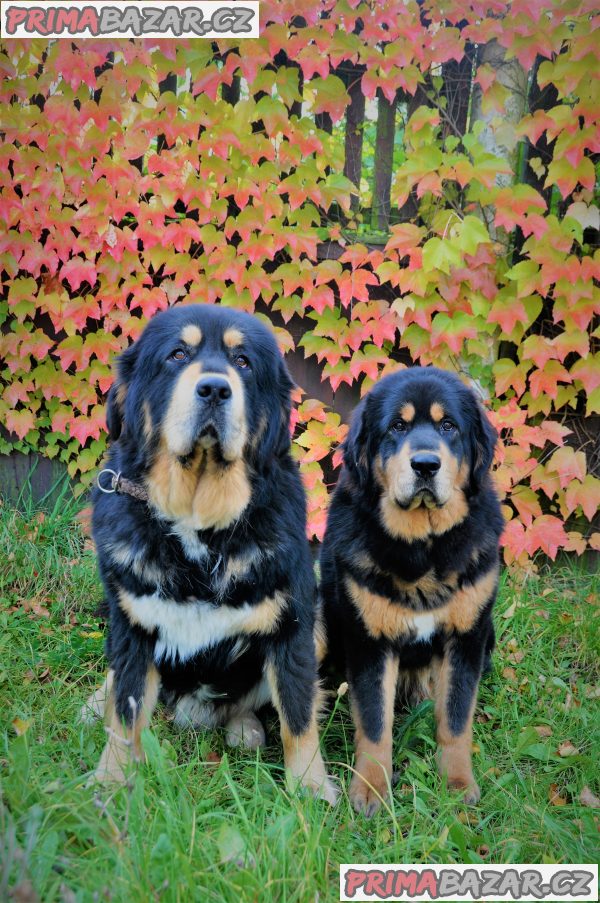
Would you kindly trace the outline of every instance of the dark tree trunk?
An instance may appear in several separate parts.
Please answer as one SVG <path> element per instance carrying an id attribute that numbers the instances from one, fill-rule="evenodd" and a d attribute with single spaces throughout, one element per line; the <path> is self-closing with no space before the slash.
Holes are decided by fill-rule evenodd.
<path id="1" fill-rule="evenodd" d="M 396 111 L 397 105 L 397 96 L 391 104 L 378 88 L 378 114 L 376 134 L 372 205 L 371 225 L 373 229 L 388 231 L 389 225 L 391 204 L 390 197 L 392 177 Z"/>
<path id="2" fill-rule="evenodd" d="M 360 189 L 362 166 L 363 140 L 365 109 L 365 99 L 362 89 L 361 79 L 364 68 L 355 67 L 344 78 L 351 100 L 346 116 L 344 175 Z M 352 209 L 357 211 L 359 204 L 359 196 L 352 196 Z"/>

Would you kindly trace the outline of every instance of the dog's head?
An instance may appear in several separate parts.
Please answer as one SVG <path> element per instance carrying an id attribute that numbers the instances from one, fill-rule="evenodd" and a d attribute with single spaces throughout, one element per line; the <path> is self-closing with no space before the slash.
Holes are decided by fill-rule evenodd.
<path id="1" fill-rule="evenodd" d="M 457 504 L 457 499 L 465 499 L 478 492 L 492 462 L 496 439 L 495 433 L 474 393 L 454 375 L 436 368 L 415 367 L 391 375 L 381 380 L 363 400 L 355 412 L 344 449 L 344 463 L 360 487 L 377 486 L 386 502 L 388 512 L 396 510 L 398 514 L 424 509 L 437 510 L 454 505 L 457 515 L 465 507 Z"/>
<path id="2" fill-rule="evenodd" d="M 195 485 L 193 477 L 201 473 L 241 473 L 248 466 L 257 472 L 267 467 L 272 459 L 289 449 L 290 378 L 272 332 L 255 317 L 220 306 L 182 305 L 159 314 L 150 321 L 139 339 L 122 354 L 117 364 L 117 377 L 109 394 L 107 420 L 111 439 L 120 441 L 135 458 L 135 470 L 143 472 L 150 489 L 169 507 L 164 498 L 167 484 L 184 481 L 189 495 Z"/>

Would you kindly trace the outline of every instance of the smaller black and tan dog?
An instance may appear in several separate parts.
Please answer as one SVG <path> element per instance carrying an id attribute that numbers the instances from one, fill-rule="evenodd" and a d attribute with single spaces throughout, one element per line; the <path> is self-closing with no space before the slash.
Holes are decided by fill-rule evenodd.
<path id="1" fill-rule="evenodd" d="M 293 779 L 333 803 L 337 794 L 326 773 L 319 749 L 317 722 L 318 677 L 315 644 L 315 579 L 305 532 L 305 499 L 298 469 L 290 454 L 289 426 L 291 381 L 271 331 L 254 317 L 222 307 L 183 305 L 155 316 L 138 339 L 119 359 L 116 380 L 109 395 L 107 420 L 112 443 L 107 467 L 119 476 L 113 493 L 95 491 L 92 528 L 109 612 L 107 653 L 111 668 L 105 686 L 88 702 L 88 713 L 106 713 L 109 737 L 96 772 L 97 780 L 122 780 L 129 760 L 141 758 L 140 731 L 146 726 L 159 696 L 174 708 L 176 723 L 200 728 L 225 727 L 230 745 L 258 746 L 264 741 L 264 730 L 255 713 L 270 700 L 279 714 L 286 767 Z M 103 473 L 103 489 L 110 488 L 109 474 Z"/>
<path id="2" fill-rule="evenodd" d="M 434 368 L 415 367 L 381 379 L 356 409 L 344 448 L 344 466 L 332 501 L 321 558 L 322 592 L 329 649 L 334 659 L 345 664 L 356 731 L 355 773 L 349 793 L 355 809 L 371 816 L 387 796 L 392 774 L 392 732 L 397 685 L 420 689 L 434 694 L 441 771 L 450 787 L 464 789 L 466 801 L 473 803 L 480 799 L 471 764 L 472 719 L 482 667 L 493 644 L 491 613 L 497 587 L 502 516 L 489 474 L 496 436 L 475 396 L 456 376 Z"/>

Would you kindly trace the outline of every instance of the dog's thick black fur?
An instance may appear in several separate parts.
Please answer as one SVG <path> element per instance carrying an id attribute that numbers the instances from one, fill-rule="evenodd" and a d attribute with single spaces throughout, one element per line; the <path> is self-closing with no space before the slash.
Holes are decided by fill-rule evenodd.
<path id="1" fill-rule="evenodd" d="M 355 809 L 371 815 L 388 793 L 392 771 L 392 724 L 398 683 L 434 696 L 441 768 L 450 786 L 464 788 L 467 801 L 476 802 L 480 795 L 471 770 L 471 725 L 480 675 L 494 642 L 491 613 L 496 593 L 502 516 L 489 474 L 497 437 L 474 393 L 455 376 L 435 368 L 416 367 L 390 375 L 377 383 L 356 409 L 344 447 L 344 465 L 330 509 L 321 558 L 322 592 L 329 650 L 346 669 L 356 729 L 356 772 L 350 792 Z"/>
<path id="2" fill-rule="evenodd" d="M 102 693 L 91 702 L 91 709 L 104 708 L 111 730 L 96 776 L 102 780 L 122 777 L 129 757 L 141 757 L 139 734 L 160 695 L 174 708 L 176 722 L 197 727 L 226 726 L 229 743 L 255 746 L 265 739 L 256 711 L 270 700 L 279 713 L 286 766 L 292 776 L 332 802 L 336 794 L 326 776 L 318 747 L 316 715 L 318 689 L 315 644 L 315 590 L 313 569 L 305 534 L 305 498 L 297 466 L 290 456 L 289 418 L 291 381 L 271 331 L 254 317 L 222 307 L 183 305 L 157 315 L 118 362 L 117 378 L 109 395 L 107 418 L 112 444 L 106 465 L 142 491 L 142 500 L 125 492 L 94 492 L 93 533 L 109 611 L 107 654 L 111 669 Z"/>

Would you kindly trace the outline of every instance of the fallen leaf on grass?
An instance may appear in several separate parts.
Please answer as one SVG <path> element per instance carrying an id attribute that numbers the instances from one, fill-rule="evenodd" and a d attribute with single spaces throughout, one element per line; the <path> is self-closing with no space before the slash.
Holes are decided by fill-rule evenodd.
<path id="1" fill-rule="evenodd" d="M 87 506 L 79 511 L 75 518 L 79 523 L 84 534 L 84 536 L 91 537 L 92 531 L 91 527 L 92 517 L 92 510 L 91 506 Z"/>
<path id="2" fill-rule="evenodd" d="M 525 653 L 522 651 L 515 651 L 517 652 L 510 653 L 507 657 L 509 661 L 515 664 L 519 664 L 525 657 Z"/>
<path id="3" fill-rule="evenodd" d="M 557 784 L 551 784 L 549 790 L 549 801 L 551 805 L 556 806 L 563 806 L 567 805 L 567 799 L 560 796 Z"/>
<path id="4" fill-rule="evenodd" d="M 20 718 L 14 718 L 12 721 L 12 726 L 17 736 L 21 736 L 25 734 L 31 725 L 32 721 L 30 720 L 24 720 Z"/>
<path id="5" fill-rule="evenodd" d="M 206 762 L 213 764 L 221 764 L 222 757 L 218 753 L 214 751 L 210 751 L 206 757 Z"/>
<path id="6" fill-rule="evenodd" d="M 536 725 L 534 728 L 539 737 L 550 737 L 552 734 L 552 729 L 547 725 Z"/>
<path id="7" fill-rule="evenodd" d="M 516 610 L 517 604 L 516 599 L 509 607 L 506 611 L 501 614 L 504 619 L 509 619 L 514 616 Z"/>
<path id="8" fill-rule="evenodd" d="M 29 600 L 22 600 L 23 609 L 27 612 L 29 612 L 41 617 L 50 618 L 50 611 L 38 601 L 34 599 Z"/>
<path id="9" fill-rule="evenodd" d="M 588 786 L 584 786 L 581 792 L 579 799 L 582 805 L 592 808 L 600 808 L 600 798 L 593 793 Z"/>
<path id="10" fill-rule="evenodd" d="M 542 618 L 547 621 L 548 620 L 549 620 L 550 615 L 548 611 L 547 610 L 537 609 L 535 613 L 537 616 Z"/>
<path id="11" fill-rule="evenodd" d="M 563 758 L 579 754 L 579 750 L 573 745 L 571 741 L 567 740 L 562 742 L 558 747 L 557 751 L 559 756 Z"/>
<path id="12" fill-rule="evenodd" d="M 512 681 L 517 681 L 517 674 L 514 668 L 510 667 L 505 667 L 502 672 L 502 676 L 506 679 Z"/>

